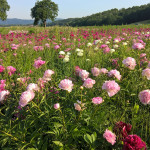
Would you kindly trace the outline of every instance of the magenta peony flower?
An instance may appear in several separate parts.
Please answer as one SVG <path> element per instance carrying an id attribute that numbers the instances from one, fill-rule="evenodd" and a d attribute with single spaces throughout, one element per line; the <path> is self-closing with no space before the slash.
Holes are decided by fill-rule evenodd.
<path id="1" fill-rule="evenodd" d="M 22 93 L 20 98 L 19 105 L 22 107 L 26 106 L 34 97 L 35 95 L 33 91 L 26 91 Z"/>
<path id="2" fill-rule="evenodd" d="M 112 69 L 109 73 L 108 71 L 108 76 L 110 77 L 114 77 L 118 79 L 119 81 L 121 78 L 120 72 L 115 69 L 113 71 Z"/>
<path id="3" fill-rule="evenodd" d="M 45 65 L 45 61 L 43 61 L 40 59 L 34 61 L 34 66 L 36 69 L 40 68 L 44 63 Z"/>
<path id="4" fill-rule="evenodd" d="M 106 129 L 104 134 L 103 135 L 103 136 L 107 141 L 113 145 L 116 143 L 116 135 L 110 131 L 111 130 Z"/>
<path id="5" fill-rule="evenodd" d="M 60 90 L 61 89 L 66 90 L 69 92 L 71 92 L 73 87 L 72 81 L 68 79 L 65 79 L 61 81 L 59 85 Z"/>
<path id="6" fill-rule="evenodd" d="M 147 150 L 145 142 L 143 142 L 139 136 L 135 135 L 128 135 L 123 142 L 124 144 L 123 150 Z"/>
<path id="7" fill-rule="evenodd" d="M 16 70 L 17 69 L 11 66 L 8 66 L 7 69 L 9 76 L 10 76 L 15 73 Z"/>
<path id="8" fill-rule="evenodd" d="M 148 68 L 144 69 L 142 72 L 142 76 L 146 76 L 147 79 L 150 80 L 150 69 Z"/>
<path id="9" fill-rule="evenodd" d="M 91 69 L 91 71 L 93 75 L 94 76 L 98 76 L 100 73 L 100 69 L 96 67 L 95 67 Z"/>
<path id="10" fill-rule="evenodd" d="M 109 96 L 110 97 L 114 96 L 120 89 L 120 87 L 114 80 L 112 81 L 105 81 L 105 82 L 102 87 L 103 90 L 104 88 L 107 92 Z"/>
<path id="11" fill-rule="evenodd" d="M 88 78 L 84 81 L 83 86 L 87 88 L 92 88 L 95 83 L 95 80 L 90 79 L 92 78 Z"/>
<path id="12" fill-rule="evenodd" d="M 130 57 L 128 57 L 122 61 L 123 64 L 131 70 L 135 70 L 134 69 L 136 65 L 136 62 L 134 58 Z"/>
<path id="13" fill-rule="evenodd" d="M 90 73 L 85 70 L 81 70 L 79 73 L 79 75 L 82 79 L 83 80 L 87 79 L 89 75 L 89 74 Z"/>
<path id="14" fill-rule="evenodd" d="M 54 71 L 53 71 L 49 69 L 45 71 L 43 78 L 43 80 L 48 81 L 52 80 L 51 79 L 51 75 L 54 74 Z"/>
<path id="15" fill-rule="evenodd" d="M 94 97 L 93 99 L 92 97 L 92 102 L 95 104 L 101 104 L 104 100 L 100 97 Z"/>
<path id="16" fill-rule="evenodd" d="M 4 100 L 7 94 L 8 96 L 10 94 L 8 90 L 4 90 L 0 92 L 0 102 Z"/>
<path id="17" fill-rule="evenodd" d="M 150 90 L 144 90 L 139 93 L 139 98 L 142 104 L 143 103 L 145 105 L 150 103 Z"/>
<path id="18" fill-rule="evenodd" d="M 5 69 L 1 64 L 0 67 L 0 73 L 4 71 Z"/>
<path id="19" fill-rule="evenodd" d="M 131 130 L 132 126 L 132 125 L 124 123 L 125 122 L 120 121 L 116 123 L 114 129 L 115 134 L 118 136 L 119 140 L 123 140 L 122 141 L 127 137 Z"/>

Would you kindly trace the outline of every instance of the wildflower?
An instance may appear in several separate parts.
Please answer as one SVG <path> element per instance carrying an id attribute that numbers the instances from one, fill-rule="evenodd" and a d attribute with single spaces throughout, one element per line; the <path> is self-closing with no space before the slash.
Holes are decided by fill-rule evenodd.
<path id="1" fill-rule="evenodd" d="M 15 73 L 16 70 L 17 69 L 11 66 L 8 66 L 7 69 L 8 73 L 10 76 Z"/>
<path id="2" fill-rule="evenodd" d="M 91 69 L 91 71 L 93 75 L 94 76 L 98 76 L 100 73 L 100 69 L 96 67 L 95 67 Z"/>
<path id="3" fill-rule="evenodd" d="M 38 85 L 34 83 L 30 83 L 27 87 L 28 92 L 29 90 L 35 92 L 33 91 L 38 91 L 39 89 Z"/>
<path id="4" fill-rule="evenodd" d="M 148 68 L 144 69 L 142 72 L 142 76 L 146 76 L 147 79 L 150 80 L 150 69 Z"/>
<path id="5" fill-rule="evenodd" d="M 79 75 L 82 79 L 83 80 L 87 79 L 89 75 L 89 74 L 90 73 L 85 70 L 81 70 L 79 73 Z"/>
<path id="6" fill-rule="evenodd" d="M 52 80 L 51 79 L 51 75 L 55 74 L 53 73 L 55 72 L 49 69 L 45 71 L 43 78 L 43 80 L 48 81 Z"/>
<path id="7" fill-rule="evenodd" d="M 4 90 L 0 92 L 0 102 L 4 100 L 7 94 L 8 96 L 10 94 L 8 90 Z"/>
<path id="8" fill-rule="evenodd" d="M 34 61 L 34 66 L 36 69 L 40 68 L 44 63 L 45 65 L 45 61 L 43 61 L 40 59 Z"/>
<path id="9" fill-rule="evenodd" d="M 99 74 L 104 74 L 108 73 L 108 70 L 105 68 L 101 68 L 99 72 L 101 73 Z"/>
<path id="10" fill-rule="evenodd" d="M 0 67 L 0 73 L 4 71 L 5 69 L 1 64 Z"/>

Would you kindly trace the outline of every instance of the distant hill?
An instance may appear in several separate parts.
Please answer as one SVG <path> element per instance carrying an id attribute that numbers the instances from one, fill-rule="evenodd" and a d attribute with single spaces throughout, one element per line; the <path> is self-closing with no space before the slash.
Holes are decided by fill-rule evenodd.
<path id="1" fill-rule="evenodd" d="M 12 19 L 8 18 L 8 19 L 4 21 L 0 20 L 0 24 L 1 26 L 5 26 L 6 24 L 6 26 L 9 25 L 32 25 L 34 21 L 34 20 L 21 19 L 13 18 Z M 46 22 L 49 23 L 53 21 L 49 20 Z M 56 20 L 61 20 L 61 18 L 56 18 Z"/>
<path id="2" fill-rule="evenodd" d="M 136 6 L 134 6 L 130 8 L 124 9 L 126 8 L 123 8 L 119 10 L 116 8 L 102 12 L 90 15 L 91 16 L 88 16 L 80 18 L 73 18 L 56 21 L 53 22 L 48 24 L 50 26 L 56 25 L 71 26 L 89 26 L 112 25 L 118 25 L 127 24 L 131 24 L 135 22 L 139 22 L 143 21 L 148 20 L 150 19 L 150 3 L 146 5 Z"/>

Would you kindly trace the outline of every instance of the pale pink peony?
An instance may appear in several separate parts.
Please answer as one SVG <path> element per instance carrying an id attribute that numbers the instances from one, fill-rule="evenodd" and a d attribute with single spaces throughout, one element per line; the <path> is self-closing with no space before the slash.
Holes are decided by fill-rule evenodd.
<path id="1" fill-rule="evenodd" d="M 120 72 L 115 69 L 113 71 L 112 69 L 109 73 L 108 71 L 108 76 L 110 77 L 114 77 L 118 79 L 119 81 L 121 78 Z"/>
<path id="2" fill-rule="evenodd" d="M 35 60 L 34 62 L 34 66 L 36 69 L 40 68 L 44 63 L 45 65 L 45 61 L 43 61 L 39 59 L 40 60 Z"/>
<path id="3" fill-rule="evenodd" d="M 140 50 L 145 48 L 145 46 L 141 43 L 134 43 L 132 47 L 133 49 L 137 49 Z"/>
<path id="4" fill-rule="evenodd" d="M 105 82 L 102 87 L 102 89 L 106 90 L 109 96 L 110 97 L 114 96 L 120 89 L 120 86 L 113 80 L 111 81 L 105 81 Z"/>
<path id="5" fill-rule="evenodd" d="M 150 69 L 148 68 L 144 69 L 142 72 L 142 76 L 146 76 L 147 79 L 150 80 Z"/>
<path id="6" fill-rule="evenodd" d="M 22 107 L 26 106 L 34 97 L 35 95 L 33 91 L 26 91 L 22 93 L 20 98 L 19 105 Z"/>
<path id="7" fill-rule="evenodd" d="M 55 45 L 54 48 L 56 50 L 60 48 L 60 46 L 59 45 Z"/>
<path id="8" fill-rule="evenodd" d="M 8 90 L 4 90 L 0 92 L 0 102 L 4 100 L 7 94 L 8 96 L 10 94 Z"/>
<path id="9" fill-rule="evenodd" d="M 150 104 L 150 90 L 144 90 L 139 93 L 139 98 L 142 104 L 143 103 L 144 105 L 149 104 Z"/>
<path id="10" fill-rule="evenodd" d="M 104 74 L 108 73 L 108 70 L 105 68 L 101 68 L 99 72 L 101 73 L 99 74 Z"/>
<path id="11" fill-rule="evenodd" d="M 72 81 L 68 79 L 65 79 L 61 81 L 59 85 L 60 90 L 61 89 L 66 90 L 69 92 L 71 92 L 73 87 Z"/>
<path id="12" fill-rule="evenodd" d="M 84 81 L 83 86 L 87 88 L 92 88 L 95 83 L 95 80 L 90 79 L 92 78 L 88 78 Z"/>
<path id="13" fill-rule="evenodd" d="M 82 110 L 81 106 L 77 103 L 74 103 L 75 110 L 81 111 Z"/>
<path id="14" fill-rule="evenodd" d="M 123 64 L 131 70 L 135 70 L 134 69 L 136 65 L 136 62 L 134 58 L 130 57 L 128 57 L 122 61 Z"/>
<path id="15" fill-rule="evenodd" d="M 30 83 L 27 87 L 27 92 L 28 90 L 33 91 L 39 91 L 40 88 L 39 88 L 37 84 L 33 83 Z"/>
<path id="16" fill-rule="evenodd" d="M 95 104 L 101 104 L 103 101 L 104 100 L 100 97 L 94 97 L 93 99 L 92 97 L 92 102 Z"/>
<path id="17" fill-rule="evenodd" d="M 52 80 L 51 79 L 51 75 L 55 74 L 53 73 L 55 72 L 49 69 L 45 71 L 43 78 L 43 80 L 48 81 Z"/>
<path id="18" fill-rule="evenodd" d="M 61 104 L 58 103 L 54 104 L 54 108 L 57 109 L 61 108 L 60 107 L 60 105 Z"/>
<path id="19" fill-rule="evenodd" d="M 100 73 L 100 69 L 96 67 L 95 67 L 91 69 L 91 71 L 93 75 L 94 76 L 98 76 Z"/>
<path id="20" fill-rule="evenodd" d="M 83 80 L 87 79 L 89 75 L 89 74 L 90 73 L 85 70 L 81 70 L 79 73 L 79 75 L 82 79 Z"/>
<path id="21" fill-rule="evenodd" d="M 78 66 L 75 66 L 75 73 L 78 77 L 80 72 L 81 71 L 83 70 Z"/>
<path id="22" fill-rule="evenodd" d="M 116 143 L 116 135 L 110 131 L 111 130 L 106 129 L 104 134 L 103 135 L 103 136 L 107 141 L 113 145 Z"/>
<path id="23" fill-rule="evenodd" d="M 11 66 L 8 66 L 7 69 L 8 73 L 10 76 L 15 73 L 16 70 L 17 69 Z"/>

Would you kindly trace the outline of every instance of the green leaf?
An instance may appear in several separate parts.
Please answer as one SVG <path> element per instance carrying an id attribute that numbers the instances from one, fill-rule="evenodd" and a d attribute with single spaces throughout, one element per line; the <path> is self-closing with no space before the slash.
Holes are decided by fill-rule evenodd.
<path id="1" fill-rule="evenodd" d="M 52 142 L 58 146 L 63 147 L 63 144 L 59 141 L 54 141 Z"/>
<path id="2" fill-rule="evenodd" d="M 84 136 L 84 140 L 89 144 L 90 144 L 94 143 L 92 142 L 92 138 L 89 134 L 85 134 Z"/>
<path id="3" fill-rule="evenodd" d="M 54 127 L 58 128 L 63 126 L 63 125 L 57 122 L 54 122 Z"/>
<path id="4" fill-rule="evenodd" d="M 55 132 L 49 131 L 47 132 L 44 133 L 46 134 L 55 134 Z"/>
<path id="5" fill-rule="evenodd" d="M 93 143 L 96 141 L 97 135 L 95 131 L 91 136 L 92 140 L 92 144 Z"/>
<path id="6" fill-rule="evenodd" d="M 135 104 L 134 107 L 134 111 L 137 115 L 139 109 L 139 105 L 137 104 Z"/>

